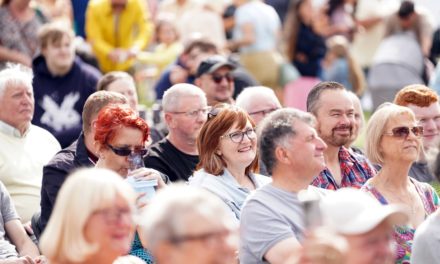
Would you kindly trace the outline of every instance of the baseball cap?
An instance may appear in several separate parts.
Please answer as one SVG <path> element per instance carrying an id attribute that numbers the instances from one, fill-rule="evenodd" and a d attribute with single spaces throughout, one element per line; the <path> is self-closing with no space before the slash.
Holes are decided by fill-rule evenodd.
<path id="1" fill-rule="evenodd" d="M 203 75 L 204 74 L 211 73 L 217 70 L 222 67 L 226 66 L 230 68 L 232 70 L 236 69 L 236 65 L 235 65 L 227 60 L 228 59 L 220 55 L 216 55 L 208 58 L 202 61 L 198 67 L 196 76 L 199 77 Z"/>
<path id="2" fill-rule="evenodd" d="M 408 212 L 400 205 L 382 205 L 374 198 L 365 192 L 351 188 L 343 188 L 329 194 L 322 200 L 320 205 L 324 225 L 343 235 L 355 235 L 367 233 L 386 220 L 392 225 L 400 225 L 408 222 Z"/>

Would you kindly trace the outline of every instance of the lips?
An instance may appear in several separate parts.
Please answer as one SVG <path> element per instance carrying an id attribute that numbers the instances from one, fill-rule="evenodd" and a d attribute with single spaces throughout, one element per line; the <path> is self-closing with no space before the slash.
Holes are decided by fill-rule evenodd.
<path id="1" fill-rule="evenodd" d="M 238 152 L 247 152 L 251 150 L 252 150 L 252 146 L 248 146 L 240 148 L 239 147 Z"/>

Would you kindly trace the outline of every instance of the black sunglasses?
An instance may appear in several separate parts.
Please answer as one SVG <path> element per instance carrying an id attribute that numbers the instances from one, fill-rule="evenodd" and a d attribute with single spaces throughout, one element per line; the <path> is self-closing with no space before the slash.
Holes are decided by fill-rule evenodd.
<path id="1" fill-rule="evenodd" d="M 415 126 L 411 128 L 410 127 L 402 126 L 400 127 L 396 127 L 391 130 L 391 133 L 384 133 L 385 135 L 389 135 L 395 137 L 402 138 L 406 138 L 409 136 L 410 132 L 411 131 L 416 137 L 420 137 L 423 136 L 423 127 L 421 126 Z"/>
<path id="2" fill-rule="evenodd" d="M 144 148 L 135 149 L 133 150 L 130 148 L 129 147 L 119 148 L 112 146 L 109 144 L 106 145 L 117 155 L 120 156 L 128 156 L 132 153 L 141 154 L 139 155 L 144 156 L 147 154 L 148 150 Z"/>
<path id="3" fill-rule="evenodd" d="M 224 78 L 228 81 L 226 82 L 232 82 L 233 80 L 233 76 L 229 73 L 227 73 L 223 75 L 219 74 L 212 74 L 211 77 L 213 81 L 217 84 L 220 84 Z"/>

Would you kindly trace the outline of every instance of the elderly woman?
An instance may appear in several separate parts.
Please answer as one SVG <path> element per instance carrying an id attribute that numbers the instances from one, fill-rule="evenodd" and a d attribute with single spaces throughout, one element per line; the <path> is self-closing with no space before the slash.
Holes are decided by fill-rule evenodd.
<path id="1" fill-rule="evenodd" d="M 104 108 L 99 112 L 95 128 L 95 141 L 98 151 L 99 159 L 96 165 L 97 167 L 106 168 L 116 172 L 122 177 L 133 176 L 138 181 L 157 179 L 159 189 L 165 185 L 160 173 L 155 170 L 144 168 L 142 163 L 141 167 L 131 171 L 130 157 L 143 156 L 148 152 L 145 147 L 149 132 L 148 124 L 141 118 L 136 113 L 133 109 L 127 106 L 119 105 L 111 105 Z M 148 263 L 151 263 L 151 257 L 143 248 L 136 234 L 132 250 L 130 254 L 135 255 L 140 257 Z M 143 163 L 142 159 L 139 160 Z"/>
<path id="2" fill-rule="evenodd" d="M 197 139 L 197 146 L 200 158 L 197 168 L 198 169 L 190 180 L 188 184 L 205 188 L 217 195 L 229 206 L 237 219 L 240 219 L 241 208 L 247 196 L 255 189 L 270 181 L 270 178 L 253 173 L 258 170 L 258 158 L 256 146 L 257 137 L 255 131 L 255 124 L 249 116 L 243 109 L 225 104 L 222 104 L 215 107 L 208 115 L 208 119 L 202 128 Z"/>
<path id="3" fill-rule="evenodd" d="M 410 218 L 406 226 L 396 226 L 394 236 L 397 243 L 397 258 L 396 263 L 409 263 L 414 233 L 417 227 L 425 220 L 427 216 L 434 212 L 439 205 L 439 197 L 431 186 L 409 177 L 408 173 L 412 163 L 417 160 L 421 149 L 421 138 L 423 134 L 423 128 L 417 124 L 416 119 L 412 111 L 408 108 L 388 103 L 381 106 L 371 117 L 367 126 L 367 132 L 366 153 L 372 163 L 378 164 L 382 167 L 376 176 L 368 180 L 361 189 L 371 194 L 383 204 L 392 204 L 397 203 L 407 206 Z"/>
<path id="4" fill-rule="evenodd" d="M 80 264 L 84 263 L 107 264 L 116 263 L 115 260 L 129 252 L 130 246 L 135 228 L 133 220 L 134 208 L 136 197 L 134 192 L 128 184 L 114 172 L 103 169 L 92 168 L 78 171 L 67 178 L 60 191 L 51 218 L 40 240 L 40 246 L 42 251 L 52 264 L 69 263 L 75 263 Z M 137 259 L 132 257 L 123 257 L 119 260 L 127 258 Z"/>

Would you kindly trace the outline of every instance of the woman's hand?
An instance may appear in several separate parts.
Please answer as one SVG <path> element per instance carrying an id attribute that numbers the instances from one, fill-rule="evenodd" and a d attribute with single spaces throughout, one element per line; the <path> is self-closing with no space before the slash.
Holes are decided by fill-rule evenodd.
<path id="1" fill-rule="evenodd" d="M 149 168 L 140 168 L 131 172 L 129 176 L 133 176 L 136 181 L 140 181 L 157 180 L 158 184 L 156 189 L 160 189 L 166 187 L 166 184 L 163 178 L 162 179 L 162 174 L 156 170 Z"/>

